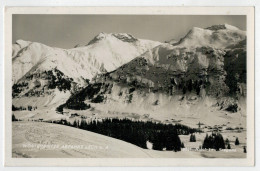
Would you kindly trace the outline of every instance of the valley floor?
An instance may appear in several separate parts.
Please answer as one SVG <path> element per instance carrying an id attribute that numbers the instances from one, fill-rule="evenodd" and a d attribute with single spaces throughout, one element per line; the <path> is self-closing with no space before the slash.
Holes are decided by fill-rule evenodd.
<path id="1" fill-rule="evenodd" d="M 129 143 L 116 139 L 102 135 L 87 131 L 67 126 L 43 122 L 21 121 L 16 122 L 12 122 L 12 156 L 15 158 L 120 158 L 186 158 L 199 158 L 203 157 L 210 158 L 242 158 L 246 157 L 246 153 L 243 153 L 243 145 L 245 145 L 246 140 L 246 136 L 245 132 L 231 132 L 223 133 L 224 138 L 228 137 L 231 142 L 232 151 L 196 151 L 196 150 L 202 142 L 206 133 L 196 134 L 197 142 L 189 142 L 189 135 L 181 135 L 180 137 L 182 142 L 184 142 L 186 148 L 179 152 L 165 151 L 160 151 L 144 149 Z M 234 146 L 232 141 L 235 137 L 239 137 L 241 144 L 238 146 Z"/>

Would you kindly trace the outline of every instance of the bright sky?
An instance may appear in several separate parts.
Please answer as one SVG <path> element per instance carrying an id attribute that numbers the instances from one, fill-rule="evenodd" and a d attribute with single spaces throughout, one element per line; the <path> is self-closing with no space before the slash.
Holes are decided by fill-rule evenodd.
<path id="1" fill-rule="evenodd" d="M 13 15 L 13 43 L 19 39 L 42 43 L 50 46 L 64 48 L 72 48 L 78 44 L 86 44 L 98 34 L 101 32 L 112 33 L 129 33 L 138 38 L 154 40 L 164 42 L 165 40 L 176 39 L 178 40 L 186 35 L 189 30 L 193 27 L 197 27 L 204 28 L 213 25 L 226 23 L 237 27 L 243 30 L 246 30 L 246 16 L 231 16 L 224 15 L 214 16 L 174 15 L 96 15 Z"/>

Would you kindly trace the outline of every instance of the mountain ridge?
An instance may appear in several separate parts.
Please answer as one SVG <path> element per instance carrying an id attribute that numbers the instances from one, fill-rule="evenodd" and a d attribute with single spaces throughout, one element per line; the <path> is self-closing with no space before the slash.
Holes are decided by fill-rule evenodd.
<path id="1" fill-rule="evenodd" d="M 94 95 L 88 100 L 93 101 L 102 101 L 102 98 L 109 99 L 111 94 L 121 94 L 120 89 L 126 87 L 126 92 L 134 91 L 147 94 L 150 98 L 151 93 L 162 94 L 165 100 L 173 96 L 181 96 L 176 99 L 185 99 L 186 93 L 195 96 L 190 98 L 204 98 L 208 96 L 215 98 L 221 98 L 230 92 L 235 95 L 237 90 L 245 97 L 245 67 L 246 51 L 245 47 L 246 43 L 246 32 L 240 30 L 234 27 L 227 25 L 216 25 L 204 29 L 195 27 L 190 31 L 177 43 L 172 44 L 168 43 L 162 43 L 148 40 L 138 39 L 130 34 L 124 33 L 101 33 L 94 37 L 88 44 L 67 50 L 58 48 L 53 48 L 35 43 L 19 41 L 21 45 L 14 48 L 24 47 L 13 60 L 14 63 L 22 56 L 24 61 L 20 61 L 23 65 L 27 65 L 30 60 L 35 62 L 33 71 L 29 71 L 21 78 L 13 89 L 14 97 L 22 98 L 19 103 L 17 99 L 13 101 L 20 105 L 23 96 L 27 95 L 44 97 L 43 91 L 55 89 L 65 93 L 69 91 L 74 98 L 78 98 L 79 93 L 86 93 L 85 89 L 96 87 Z M 131 93 L 123 93 L 124 99 L 122 103 L 127 104 L 131 103 L 131 99 L 138 99 Z M 234 56 L 237 61 L 239 69 L 237 72 L 227 69 L 234 65 Z M 78 100 L 72 102 L 83 104 L 86 99 L 82 98 L 80 103 Z M 68 58 L 70 62 L 62 61 L 60 57 Z M 16 73 L 19 73 L 19 67 L 14 67 L 13 70 L 17 69 Z M 34 51 L 32 46 L 41 47 Z M 40 60 L 36 60 L 35 53 Z M 226 81 L 228 77 L 232 81 Z M 43 49 L 43 53 L 38 53 Z M 104 85 L 109 86 L 104 89 Z M 122 105 L 120 101 L 117 105 Z M 239 75 L 235 78 L 233 75 Z M 30 59 L 33 55 L 34 59 Z M 54 90 L 50 94 L 54 94 Z"/>
<path id="2" fill-rule="evenodd" d="M 232 44 L 236 44 L 236 42 L 240 41 L 246 38 L 246 31 L 243 31 L 238 28 L 237 27 L 226 24 L 221 24 L 219 25 L 215 25 L 205 28 L 193 27 L 184 37 L 179 40 L 179 42 L 174 44 L 176 46 L 183 47 L 187 47 L 194 48 L 200 46 L 209 46 L 217 48 L 222 48 L 222 49 Z"/>

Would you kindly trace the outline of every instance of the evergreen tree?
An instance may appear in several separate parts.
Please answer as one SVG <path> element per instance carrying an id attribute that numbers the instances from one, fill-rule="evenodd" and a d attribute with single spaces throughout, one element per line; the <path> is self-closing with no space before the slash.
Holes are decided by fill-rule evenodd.
<path id="1" fill-rule="evenodd" d="M 209 144 L 209 137 L 207 133 L 203 143 L 202 148 L 205 149 L 209 149 L 210 145 Z"/>
<path id="2" fill-rule="evenodd" d="M 197 95 L 201 94 L 200 93 L 200 86 L 197 86 L 196 91 Z"/>
<path id="3" fill-rule="evenodd" d="M 190 142 L 196 142 L 196 139 L 195 134 L 191 134 L 190 137 Z"/>
<path id="4" fill-rule="evenodd" d="M 18 108 L 13 105 L 12 106 L 12 111 L 20 110 Z"/>
<path id="5" fill-rule="evenodd" d="M 188 82 L 188 91 L 190 91 L 191 93 L 192 89 L 192 81 L 191 78 Z"/>
<path id="6" fill-rule="evenodd" d="M 239 145 L 240 144 L 238 138 L 239 137 L 237 137 L 236 136 L 235 145 Z"/>
<path id="7" fill-rule="evenodd" d="M 221 134 L 217 133 L 219 134 L 215 135 L 214 143 L 214 147 L 213 145 L 214 149 L 216 149 L 218 152 L 219 150 L 220 149 L 225 149 L 225 145 L 224 140 Z"/>
<path id="8" fill-rule="evenodd" d="M 247 153 L 246 146 L 243 147 L 243 152 L 246 153 Z"/>
<path id="9" fill-rule="evenodd" d="M 216 133 L 212 133 L 212 135 L 208 136 L 207 134 L 204 140 L 202 148 L 205 149 L 214 149 L 218 151 L 221 149 L 225 149 L 225 143 L 223 138 L 221 134 L 220 133 L 214 134 Z"/>
<path id="10" fill-rule="evenodd" d="M 28 109 L 27 107 L 28 111 L 30 111 L 32 110 L 32 106 L 28 105 Z"/>
<path id="11" fill-rule="evenodd" d="M 131 103 L 132 102 L 133 94 L 130 94 L 128 97 L 127 103 Z"/>
<path id="12" fill-rule="evenodd" d="M 16 115 L 12 114 L 12 121 L 18 121 L 15 116 Z"/>
<path id="13" fill-rule="evenodd" d="M 228 143 L 227 148 L 227 149 L 231 149 L 230 143 Z"/>
<path id="14" fill-rule="evenodd" d="M 78 124 L 76 120 L 74 120 L 73 124 L 74 125 L 72 126 L 77 128 L 78 126 Z"/>
<path id="15" fill-rule="evenodd" d="M 187 89 L 185 85 L 184 85 L 182 89 L 183 94 L 186 94 Z"/>
<path id="16" fill-rule="evenodd" d="M 61 105 L 56 108 L 56 110 L 57 112 L 63 114 L 63 110 L 64 104 Z"/>
<path id="17" fill-rule="evenodd" d="M 227 137 L 225 141 L 226 145 L 230 144 L 229 143 L 229 139 Z"/>

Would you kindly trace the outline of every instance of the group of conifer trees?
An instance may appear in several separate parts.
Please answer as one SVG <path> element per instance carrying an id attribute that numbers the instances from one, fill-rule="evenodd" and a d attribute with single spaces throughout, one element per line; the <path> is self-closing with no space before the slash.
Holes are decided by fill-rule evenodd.
<path id="1" fill-rule="evenodd" d="M 30 111 L 38 109 L 37 108 L 37 106 L 34 106 L 34 107 L 30 105 L 27 106 L 27 108 L 22 106 L 18 107 L 17 107 L 13 105 L 12 106 L 12 111 L 19 111 L 26 110 Z"/>
<path id="2" fill-rule="evenodd" d="M 187 94 L 185 93 L 195 91 L 197 94 L 198 96 L 200 93 L 200 88 L 202 85 L 205 89 L 206 86 L 209 86 L 210 83 L 207 81 L 199 80 L 199 81 L 197 80 L 193 81 L 190 79 L 186 81 L 182 80 L 180 82 L 178 85 L 178 89 L 181 90 L 182 90 L 183 94 Z"/>
<path id="3" fill-rule="evenodd" d="M 80 91 L 75 94 L 74 94 L 67 100 L 65 104 L 60 105 L 56 110 L 57 111 L 60 113 L 62 113 L 63 109 L 64 108 L 76 110 L 85 110 L 90 108 L 91 107 L 90 104 L 86 104 L 84 101 L 87 99 L 92 99 L 91 103 L 99 103 L 103 101 L 104 100 L 104 96 L 102 95 L 98 95 L 98 96 L 94 98 L 94 97 L 100 90 L 102 86 L 102 84 L 100 83 L 96 83 L 92 85 L 89 85 Z M 107 89 L 109 85 L 107 84 L 108 85 L 104 85 L 105 89 Z"/>
<path id="4" fill-rule="evenodd" d="M 202 148 L 205 149 L 216 149 L 214 150 L 219 151 L 221 149 L 225 149 L 225 143 L 223 137 L 220 133 L 212 133 L 212 134 L 208 136 L 208 135 L 207 133 L 203 143 Z"/>
<path id="5" fill-rule="evenodd" d="M 62 124 L 90 131 L 108 136 L 122 140 L 136 145 L 143 148 L 147 148 L 146 143 L 148 141 L 152 143 L 154 150 L 161 150 L 180 151 L 184 146 L 179 137 L 179 133 L 189 134 L 194 132 L 197 130 L 179 124 L 175 126 L 176 125 L 168 124 L 156 123 L 148 121 L 149 122 L 139 121 L 133 121 L 127 118 L 123 119 L 113 118 L 106 118 L 101 121 L 95 120 L 87 121 L 84 119 L 76 121 L 76 119 L 72 124 L 64 119 L 54 123 Z"/>
<path id="6" fill-rule="evenodd" d="M 212 133 L 209 137 L 207 133 L 206 136 L 204 140 L 202 148 L 205 149 L 214 149 L 218 151 L 221 149 L 231 149 L 230 142 L 227 138 L 224 142 L 223 136 L 219 133 Z M 239 145 L 240 144 L 238 139 L 236 136 L 235 145 Z M 245 149 L 244 151 L 246 151 Z"/>
<path id="7" fill-rule="evenodd" d="M 63 73 L 56 68 L 55 67 L 54 71 L 50 70 L 51 71 L 45 71 L 44 73 L 48 75 L 48 79 L 50 80 L 49 83 L 48 87 L 49 89 L 53 89 L 57 88 L 61 91 L 66 90 L 70 90 L 71 88 L 71 82 L 74 80 L 71 78 L 69 78 L 64 75 L 64 73 Z M 54 74 L 55 73 L 57 74 Z"/>
<path id="8" fill-rule="evenodd" d="M 207 133 L 206 136 L 204 140 L 202 148 L 205 149 L 214 149 L 218 151 L 221 149 L 231 149 L 231 147 L 229 139 L 226 139 L 224 142 L 223 136 L 219 133 L 212 133 L 209 137 Z M 238 137 L 237 136 L 234 144 L 236 145 L 236 146 L 240 144 Z M 246 147 L 244 147 L 244 151 L 246 154 Z"/>

